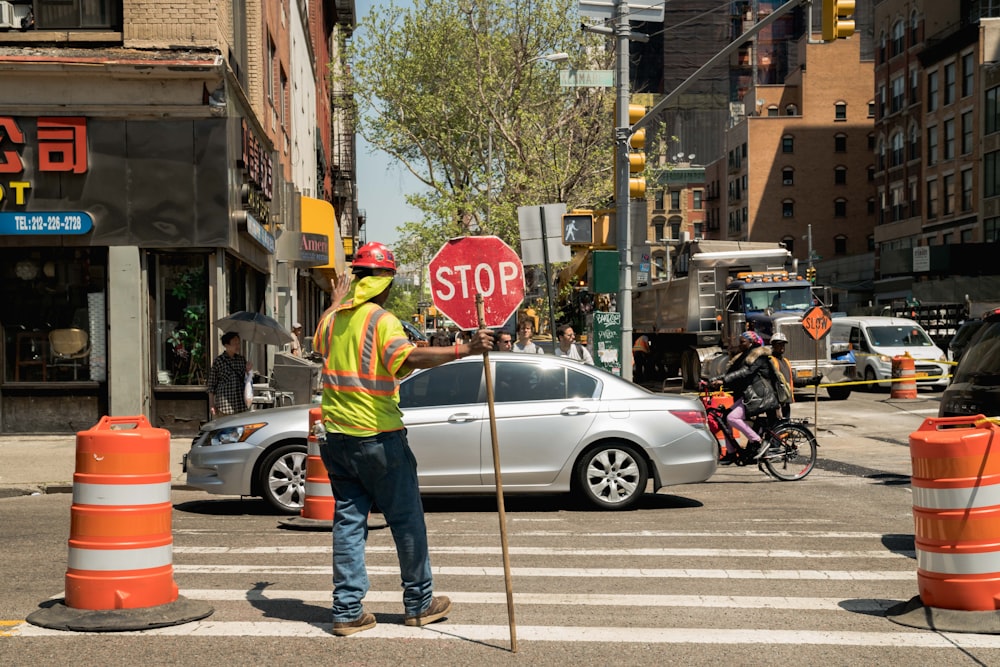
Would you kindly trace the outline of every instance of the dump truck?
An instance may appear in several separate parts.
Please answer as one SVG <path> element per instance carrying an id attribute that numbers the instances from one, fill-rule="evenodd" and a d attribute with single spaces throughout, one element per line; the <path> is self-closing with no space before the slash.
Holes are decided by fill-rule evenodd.
<path id="1" fill-rule="evenodd" d="M 696 388 L 699 377 L 720 375 L 738 348 L 738 335 L 749 328 L 759 333 L 767 344 L 774 332 L 781 331 L 788 339 L 786 354 L 796 378 L 807 379 L 822 372 L 824 384 L 854 380 L 855 368 L 846 342 L 831 341 L 829 335 L 815 342 L 800 324 L 804 315 L 812 306 L 829 304 L 829 289 L 815 286 L 796 273 L 796 264 L 788 250 L 779 244 L 701 240 L 683 241 L 677 248 L 666 279 L 633 289 L 633 326 L 636 336 L 645 334 L 651 337 L 659 363 L 668 369 L 679 369 L 685 388 Z M 830 397 L 836 400 L 846 399 L 852 390 L 848 387 L 827 387 Z"/>

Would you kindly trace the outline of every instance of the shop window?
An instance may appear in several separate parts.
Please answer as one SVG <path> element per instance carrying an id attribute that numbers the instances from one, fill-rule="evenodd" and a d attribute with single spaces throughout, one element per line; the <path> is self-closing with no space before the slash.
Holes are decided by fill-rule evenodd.
<path id="1" fill-rule="evenodd" d="M 2 377 L 4 382 L 56 383 L 61 382 L 104 382 L 107 374 L 107 345 L 105 296 L 107 257 L 106 250 L 97 248 L 53 248 L 21 248 L 0 249 L 0 300 L 5 306 L 2 326 L 5 364 Z"/>
<path id="2" fill-rule="evenodd" d="M 165 254 L 155 256 L 155 283 L 157 310 L 155 331 L 157 356 L 156 363 L 156 382 L 161 385 L 200 385 L 205 383 L 210 362 L 208 356 L 209 346 L 208 297 L 206 256 L 199 254 Z"/>

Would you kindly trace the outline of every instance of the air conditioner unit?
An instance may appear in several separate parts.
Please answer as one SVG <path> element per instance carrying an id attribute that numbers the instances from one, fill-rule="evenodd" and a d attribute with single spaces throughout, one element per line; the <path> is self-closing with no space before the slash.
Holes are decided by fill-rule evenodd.
<path id="1" fill-rule="evenodd" d="M 793 179 L 783 179 L 783 185 L 793 185 L 794 182 Z"/>
<path id="2" fill-rule="evenodd" d="M 0 1 L 0 29 L 20 28 L 20 22 L 16 20 L 13 6 L 10 2 Z"/>

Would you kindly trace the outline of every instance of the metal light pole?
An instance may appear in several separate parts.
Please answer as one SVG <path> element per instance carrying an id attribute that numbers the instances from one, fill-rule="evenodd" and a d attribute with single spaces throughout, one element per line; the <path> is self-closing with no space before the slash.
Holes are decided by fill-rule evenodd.
<path id="1" fill-rule="evenodd" d="M 632 233 L 630 221 L 630 202 L 628 144 L 630 134 L 629 121 L 629 42 L 630 30 L 627 1 L 615 0 L 616 73 L 615 170 L 616 243 L 619 251 L 619 288 L 617 298 L 617 308 L 622 316 L 621 372 L 624 379 L 631 381 L 633 377 L 632 340 Z"/>

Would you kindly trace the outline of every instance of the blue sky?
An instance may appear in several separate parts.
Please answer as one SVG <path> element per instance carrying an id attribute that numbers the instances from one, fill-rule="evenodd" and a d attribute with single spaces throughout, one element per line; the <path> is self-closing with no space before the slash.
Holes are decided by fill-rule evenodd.
<path id="1" fill-rule="evenodd" d="M 379 241 L 391 247 L 397 243 L 399 235 L 395 229 L 403 223 L 422 219 L 419 211 L 406 205 L 403 194 L 421 191 L 422 186 L 406 169 L 393 161 L 385 152 L 373 150 L 359 134 L 357 141 L 357 179 L 359 207 L 367 213 L 366 235 L 367 241 Z M 380 8 L 388 4 L 382 0 L 356 0 L 355 7 L 358 25 L 373 7 Z M 359 27 L 355 34 L 354 40 L 362 38 L 365 30 Z M 405 0 L 397 0 L 397 5 L 404 6 L 411 4 Z"/>

